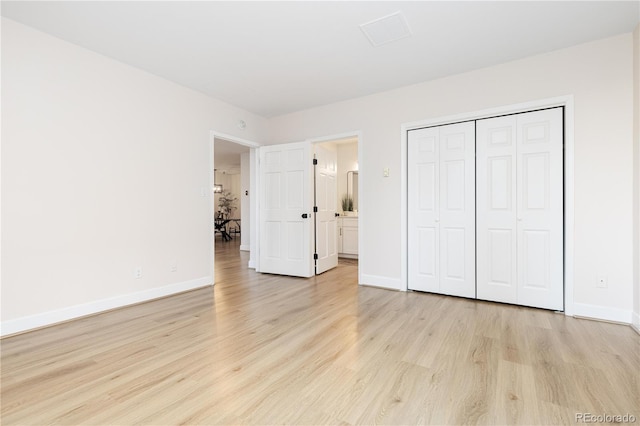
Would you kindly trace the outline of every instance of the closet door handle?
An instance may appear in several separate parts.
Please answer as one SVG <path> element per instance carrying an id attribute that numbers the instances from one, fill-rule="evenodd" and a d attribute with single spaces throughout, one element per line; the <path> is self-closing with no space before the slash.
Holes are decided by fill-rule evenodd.
<path id="1" fill-rule="evenodd" d="M 304 213 L 300 216 L 305 219 L 308 218 L 308 214 L 306 213 Z"/>

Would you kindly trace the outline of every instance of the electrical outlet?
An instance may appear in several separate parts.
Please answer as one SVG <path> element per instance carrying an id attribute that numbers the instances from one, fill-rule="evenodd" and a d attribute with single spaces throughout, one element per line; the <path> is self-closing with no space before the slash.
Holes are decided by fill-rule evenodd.
<path id="1" fill-rule="evenodd" d="M 389 167 L 385 167 L 384 169 L 383 167 L 383 177 L 389 177 L 390 173 L 389 171 Z"/>
<path id="2" fill-rule="evenodd" d="M 133 275 L 135 279 L 141 279 L 143 276 L 142 267 L 139 266 L 134 268 Z"/>
<path id="3" fill-rule="evenodd" d="M 175 261 L 171 261 L 169 267 L 170 272 L 177 272 L 178 267 L 177 266 L 177 262 L 174 260 Z"/>
<path id="4" fill-rule="evenodd" d="M 599 274 L 597 277 L 596 283 L 596 287 L 599 288 L 606 288 L 608 287 L 608 283 L 607 276 L 603 274 Z"/>

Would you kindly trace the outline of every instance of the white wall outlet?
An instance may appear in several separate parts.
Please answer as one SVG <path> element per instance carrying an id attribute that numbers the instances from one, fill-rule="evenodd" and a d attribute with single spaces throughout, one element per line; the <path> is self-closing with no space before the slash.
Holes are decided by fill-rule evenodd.
<path id="1" fill-rule="evenodd" d="M 174 260 L 170 262 L 169 267 L 169 271 L 172 272 L 177 272 L 178 267 L 177 266 L 177 261 Z"/>
<path id="2" fill-rule="evenodd" d="M 383 167 L 383 177 L 389 177 L 389 167 L 385 167 L 384 169 Z"/>
<path id="3" fill-rule="evenodd" d="M 138 266 L 134 268 L 133 275 L 135 279 L 141 279 L 143 276 L 142 267 Z"/>
<path id="4" fill-rule="evenodd" d="M 608 287 L 608 283 L 607 276 L 604 274 L 599 274 L 597 277 L 596 283 L 596 287 L 599 288 L 606 288 Z"/>

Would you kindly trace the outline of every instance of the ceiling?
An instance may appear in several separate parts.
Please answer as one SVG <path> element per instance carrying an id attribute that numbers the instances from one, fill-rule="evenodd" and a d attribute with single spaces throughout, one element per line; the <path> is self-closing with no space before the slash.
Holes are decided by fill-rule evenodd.
<path id="1" fill-rule="evenodd" d="M 632 31 L 640 20 L 639 1 L 567 1 L 514 2 L 356 1 L 323 2 L 289 1 L 285 2 L 209 1 L 66 2 L 2 1 L 2 15 L 99 53 L 147 71 L 267 118 L 484 67 L 605 37 Z M 398 11 L 404 13 L 412 36 L 374 48 L 360 29 L 359 25 Z"/>

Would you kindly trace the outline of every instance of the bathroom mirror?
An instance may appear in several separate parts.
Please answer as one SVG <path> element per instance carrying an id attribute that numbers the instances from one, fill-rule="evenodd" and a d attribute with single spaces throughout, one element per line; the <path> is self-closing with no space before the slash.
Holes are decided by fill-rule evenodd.
<path id="1" fill-rule="evenodd" d="M 353 210 L 356 211 L 358 210 L 358 171 L 347 171 L 347 195 L 353 199 Z"/>

